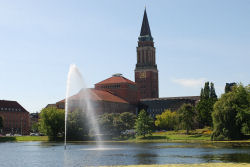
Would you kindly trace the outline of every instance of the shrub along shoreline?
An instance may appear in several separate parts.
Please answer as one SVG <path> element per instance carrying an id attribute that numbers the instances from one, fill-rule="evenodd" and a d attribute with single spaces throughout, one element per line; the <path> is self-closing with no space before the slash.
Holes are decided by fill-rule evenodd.
<path id="1" fill-rule="evenodd" d="M 250 143 L 250 140 L 239 140 L 219 141 L 211 141 L 211 131 L 208 129 L 197 129 L 189 132 L 191 133 L 188 136 L 185 132 L 185 130 L 174 131 L 160 132 L 155 132 L 151 134 L 153 135 L 146 135 L 144 138 L 143 136 L 137 137 L 125 138 L 127 137 L 121 138 L 115 138 L 108 140 L 104 140 L 104 142 L 126 142 L 130 143 L 149 142 L 147 143 L 154 142 L 194 142 L 201 143 L 205 142 L 205 143 L 226 142 L 238 142 L 240 143 L 245 142 Z M 10 142 L 37 141 L 50 142 L 49 137 L 47 136 L 12 136 L 8 137 L 0 137 L 0 142 Z M 84 141 L 81 140 L 77 141 L 68 141 L 71 142 L 96 142 L 94 141 L 88 141 L 90 140 Z M 59 138 L 60 139 L 56 141 L 58 142 L 62 142 L 64 138 Z M 51 142 L 55 142 L 52 139 Z"/>

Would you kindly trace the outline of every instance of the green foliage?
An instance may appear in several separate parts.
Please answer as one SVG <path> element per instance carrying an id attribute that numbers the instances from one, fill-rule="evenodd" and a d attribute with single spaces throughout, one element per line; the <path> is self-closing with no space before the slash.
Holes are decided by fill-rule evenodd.
<path id="1" fill-rule="evenodd" d="M 156 117 L 155 126 L 161 129 L 168 130 L 173 130 L 177 123 L 177 113 L 175 112 L 171 112 L 170 110 L 166 110 L 160 115 L 156 115 Z"/>
<path id="2" fill-rule="evenodd" d="M 212 115 L 213 119 L 213 123 L 214 127 L 212 137 L 213 140 L 229 140 L 240 139 L 244 138 L 244 134 L 249 134 L 250 124 L 250 87 L 249 85 L 245 87 L 244 86 L 240 84 L 233 87 L 232 91 L 224 94 L 221 97 L 215 104 L 214 107 L 214 111 Z"/>
<path id="3" fill-rule="evenodd" d="M 134 128 L 136 119 L 136 115 L 132 113 L 128 112 L 123 112 L 125 113 L 121 113 L 120 116 L 121 122 L 122 120 L 123 125 L 122 129 L 125 130 L 129 130 Z"/>
<path id="4" fill-rule="evenodd" d="M 38 132 L 39 130 L 39 124 L 36 122 L 32 124 L 31 129 L 32 132 Z"/>
<path id="5" fill-rule="evenodd" d="M 202 99 L 209 99 L 210 91 L 209 82 L 206 82 L 203 90 L 203 94 Z"/>
<path id="6" fill-rule="evenodd" d="M 78 109 L 75 110 L 68 113 L 67 124 L 67 139 L 70 140 L 82 140 L 86 139 L 88 135 L 88 131 L 87 118 L 85 112 L 82 111 Z"/>
<path id="7" fill-rule="evenodd" d="M 0 117 L 0 129 L 4 128 L 3 127 L 3 119 L 4 118 Z"/>
<path id="8" fill-rule="evenodd" d="M 201 87 L 200 98 L 203 98 L 204 94 L 204 89 L 202 88 Z"/>
<path id="9" fill-rule="evenodd" d="M 113 113 L 106 113 L 102 115 L 99 122 L 102 133 L 107 134 L 105 135 L 115 136 L 119 135 L 121 131 L 121 130 L 119 126 L 120 122 L 119 118 L 119 114 Z"/>
<path id="10" fill-rule="evenodd" d="M 99 122 L 102 132 L 113 137 L 116 136 L 120 136 L 123 131 L 132 129 L 134 126 L 136 117 L 133 113 L 125 112 L 120 114 L 116 113 L 109 113 L 103 114 L 100 118 Z"/>
<path id="11" fill-rule="evenodd" d="M 211 81 L 210 88 L 210 93 L 209 91 L 210 95 L 209 98 L 212 99 L 217 99 L 217 96 L 215 90 L 214 85 Z"/>
<path id="12" fill-rule="evenodd" d="M 214 84 L 211 82 L 209 87 L 209 82 L 206 82 L 204 88 L 201 89 L 201 97 L 200 95 L 201 100 L 198 103 L 196 107 L 197 113 L 197 118 L 200 128 L 202 128 L 205 126 L 212 126 L 212 117 L 211 115 L 213 111 L 213 106 L 214 104 L 217 100 L 217 96 L 215 91 Z"/>
<path id="13" fill-rule="evenodd" d="M 58 136 L 59 138 L 59 135 L 64 133 L 64 128 L 65 112 L 64 110 L 55 108 L 56 107 L 48 107 L 50 108 L 45 108 L 41 111 L 40 115 L 39 124 L 39 131 L 43 133 L 48 135 L 51 139 L 57 139 Z"/>
<path id="14" fill-rule="evenodd" d="M 189 134 L 189 131 L 194 128 L 194 119 L 196 115 L 195 110 L 194 112 L 194 107 L 190 104 L 183 104 L 179 110 L 177 112 L 179 116 L 179 124 L 181 128 L 186 129 L 186 133 Z"/>
<path id="15" fill-rule="evenodd" d="M 225 89 L 225 93 L 227 93 L 231 91 L 232 91 L 233 87 L 237 84 L 234 82 L 232 83 L 226 83 Z"/>
<path id="16" fill-rule="evenodd" d="M 212 122 L 212 116 L 211 116 L 213 109 L 213 104 L 212 100 L 208 99 L 209 100 L 200 100 L 196 106 L 197 114 L 198 114 L 197 117 L 199 124 L 200 127 L 209 126 L 211 126 Z"/>
<path id="17" fill-rule="evenodd" d="M 148 116 L 145 110 L 141 110 L 136 121 L 135 126 L 136 132 L 138 136 L 143 135 L 144 138 L 147 134 L 152 134 L 152 132 L 154 125 L 154 121 L 152 117 Z"/>

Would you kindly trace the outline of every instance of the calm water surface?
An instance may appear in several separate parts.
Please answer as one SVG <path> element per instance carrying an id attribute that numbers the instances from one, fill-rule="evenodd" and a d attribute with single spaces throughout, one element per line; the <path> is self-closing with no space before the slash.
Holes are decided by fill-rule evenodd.
<path id="1" fill-rule="evenodd" d="M 97 148 L 94 143 L 72 143 L 68 145 L 68 149 L 64 151 L 63 143 L 32 142 L 9 142 L 5 143 L 0 143 L 0 167 L 59 167 L 88 166 L 111 165 L 121 165 L 144 164 L 167 164 L 190 163 L 224 162 L 237 162 L 250 163 L 250 143 L 236 144 L 238 143 L 213 143 L 209 144 L 195 143 L 120 143 L 107 143 L 101 148 Z"/>

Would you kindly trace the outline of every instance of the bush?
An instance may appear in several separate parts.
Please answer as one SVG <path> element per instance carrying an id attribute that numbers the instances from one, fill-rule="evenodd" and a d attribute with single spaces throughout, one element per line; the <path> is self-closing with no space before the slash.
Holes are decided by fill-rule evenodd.
<path id="1" fill-rule="evenodd" d="M 55 140 L 59 138 L 57 137 L 62 137 L 64 133 L 65 112 L 63 109 L 58 109 L 54 107 L 48 107 L 50 108 L 45 108 L 41 111 L 40 115 L 39 124 L 39 130 L 40 132 L 45 134 L 48 135 L 51 140 Z"/>
<path id="2" fill-rule="evenodd" d="M 141 110 L 136 121 L 135 126 L 137 136 L 143 135 L 144 139 L 147 134 L 152 135 L 152 131 L 154 126 L 154 121 L 152 117 L 148 115 L 147 114 L 145 110 Z"/>
<path id="3" fill-rule="evenodd" d="M 243 139 L 247 133 L 248 135 L 249 133 L 250 121 L 250 86 L 245 87 L 242 85 L 238 85 L 234 86 L 232 91 L 227 93 L 223 94 L 219 100 L 215 103 L 214 107 L 214 111 L 212 114 L 214 129 L 213 128 L 212 140 L 230 140 Z"/>
<path id="4" fill-rule="evenodd" d="M 194 111 L 194 107 L 190 104 L 183 104 L 179 110 L 177 111 L 179 120 L 179 125 L 182 129 L 186 129 L 186 134 L 189 134 L 189 131 L 194 128 L 194 123 L 195 125 L 194 117 L 195 119 L 196 113 Z"/>
<path id="5" fill-rule="evenodd" d="M 88 130 L 87 119 L 86 114 L 80 110 L 78 110 L 78 109 L 68 113 L 67 128 L 67 139 L 70 140 L 86 140 L 88 138 L 89 128 Z"/>
<path id="6" fill-rule="evenodd" d="M 156 115 L 156 117 L 155 126 L 159 128 L 159 129 L 168 130 L 173 130 L 177 123 L 177 113 L 175 112 L 171 112 L 170 110 L 166 110 L 160 115 Z"/>
<path id="7" fill-rule="evenodd" d="M 101 129 L 104 134 L 109 136 L 112 137 L 117 137 L 123 134 L 121 133 L 123 132 L 134 128 L 135 121 L 136 119 L 136 115 L 132 114 L 134 113 L 125 112 L 120 114 L 116 113 L 109 113 L 103 114 L 100 118 L 99 122 Z"/>

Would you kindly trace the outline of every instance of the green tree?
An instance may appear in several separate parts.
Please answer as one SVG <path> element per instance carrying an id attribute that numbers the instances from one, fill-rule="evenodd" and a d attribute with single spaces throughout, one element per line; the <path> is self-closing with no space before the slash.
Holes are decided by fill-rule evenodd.
<path id="1" fill-rule="evenodd" d="M 56 138 L 60 136 L 59 135 L 64 133 L 65 112 L 63 109 L 58 109 L 54 107 L 48 107 L 50 108 L 45 108 L 40 112 L 39 127 L 40 132 L 41 132 L 49 136 L 51 140 L 52 139 L 58 139 Z"/>
<path id="2" fill-rule="evenodd" d="M 227 93 L 231 91 L 232 91 L 233 87 L 237 84 L 234 82 L 232 83 L 226 83 L 225 88 L 225 93 Z"/>
<path id="3" fill-rule="evenodd" d="M 186 133 L 189 134 L 189 132 L 192 128 L 193 130 L 194 124 L 194 119 L 196 115 L 195 110 L 194 112 L 194 107 L 190 104 L 183 104 L 179 110 L 177 112 L 179 116 L 179 122 L 180 126 L 184 129 L 186 129 Z"/>
<path id="4" fill-rule="evenodd" d="M 212 118 L 213 106 L 214 104 L 217 100 L 217 96 L 215 90 L 214 85 L 211 81 L 210 85 L 209 82 L 206 82 L 204 86 L 205 87 L 201 89 L 200 101 L 198 103 L 196 107 L 197 113 L 197 117 L 199 124 L 200 128 L 202 128 L 205 126 L 212 126 Z"/>
<path id="5" fill-rule="evenodd" d="M 146 111 L 145 110 L 141 110 L 139 114 L 137 120 L 136 118 L 135 129 L 138 136 L 143 135 L 144 138 L 147 134 L 152 134 L 152 132 L 154 125 L 154 121 L 152 117 L 147 115 Z"/>
<path id="6" fill-rule="evenodd" d="M 217 100 L 217 96 L 215 90 L 214 85 L 211 81 L 210 88 L 210 93 L 209 91 L 210 95 L 209 98 L 212 99 L 213 99 Z"/>
<path id="7" fill-rule="evenodd" d="M 136 119 L 136 115 L 132 113 L 128 112 L 125 112 L 120 114 L 120 119 L 122 122 L 122 129 L 125 130 L 129 130 L 134 128 Z"/>
<path id="8" fill-rule="evenodd" d="M 107 114 L 103 114 L 100 118 L 99 122 L 102 132 L 103 133 L 107 135 L 114 136 L 119 136 L 122 130 L 122 121 L 120 119 L 119 114 L 115 113 L 105 113 Z"/>
<path id="9" fill-rule="evenodd" d="M 135 114 L 127 112 L 125 112 L 120 114 L 116 113 L 109 113 L 103 114 L 100 118 L 99 122 L 101 129 L 104 134 L 109 135 L 113 137 L 118 136 L 120 136 L 122 132 L 126 130 L 133 129 L 135 124 L 136 116 Z"/>
<path id="10" fill-rule="evenodd" d="M 209 82 L 206 82 L 203 90 L 203 97 L 201 98 L 205 99 L 209 99 L 210 91 Z"/>
<path id="11" fill-rule="evenodd" d="M 73 111 L 68 113 L 67 124 L 67 139 L 72 140 L 82 140 L 87 139 L 89 131 L 89 128 L 87 122 L 88 121 L 86 116 L 85 112 L 82 111 L 78 109 L 77 109 Z"/>
<path id="12" fill-rule="evenodd" d="M 220 99 L 215 103 L 214 107 L 214 111 L 212 115 L 214 128 L 213 129 L 212 140 L 229 140 L 240 139 L 244 138 L 244 134 L 249 134 L 250 124 L 250 87 L 249 85 L 245 87 L 244 86 L 240 84 L 233 87 L 232 91 L 229 92 L 222 95 Z"/>
<path id="13" fill-rule="evenodd" d="M 31 127 L 31 131 L 34 132 L 38 132 L 39 130 L 39 126 L 38 122 L 34 122 Z"/>
<path id="14" fill-rule="evenodd" d="M 201 88 L 200 96 L 201 100 L 204 96 L 204 90 L 205 89 Z"/>
<path id="15" fill-rule="evenodd" d="M 156 115 L 155 126 L 161 129 L 168 130 L 173 130 L 174 128 L 177 124 L 177 113 L 175 112 L 171 112 L 170 110 L 166 110 L 160 115 Z"/>
<path id="16" fill-rule="evenodd" d="M 208 99 L 209 100 L 202 100 L 204 99 L 200 100 L 196 106 L 197 114 L 198 114 L 197 117 L 199 123 L 199 127 L 202 128 L 205 126 L 211 126 L 212 124 L 212 117 L 211 115 L 213 111 L 213 104 L 212 100 Z"/>

